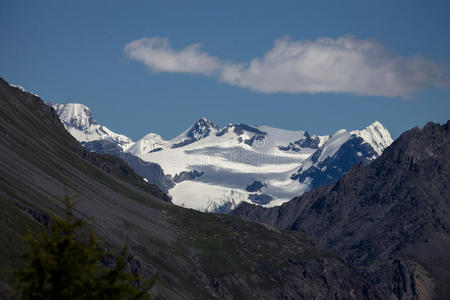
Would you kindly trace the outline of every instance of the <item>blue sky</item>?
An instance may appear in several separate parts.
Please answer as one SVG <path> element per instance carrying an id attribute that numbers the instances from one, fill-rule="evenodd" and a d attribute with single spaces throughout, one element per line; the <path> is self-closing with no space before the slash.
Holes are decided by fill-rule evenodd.
<path id="1" fill-rule="evenodd" d="M 359 129 L 378 119 L 396 136 L 411 127 L 422 126 L 428 121 L 443 122 L 450 118 L 449 70 L 450 66 L 450 1 L 167 1 L 40 1 L 0 0 L 0 76 L 11 83 L 18 84 L 52 102 L 78 102 L 89 105 L 100 122 L 115 131 L 137 139 L 150 132 L 160 133 L 164 138 L 170 138 L 180 133 L 203 115 L 222 126 L 228 123 L 245 123 L 291 129 L 301 129 L 320 134 L 333 133 L 340 128 Z"/>

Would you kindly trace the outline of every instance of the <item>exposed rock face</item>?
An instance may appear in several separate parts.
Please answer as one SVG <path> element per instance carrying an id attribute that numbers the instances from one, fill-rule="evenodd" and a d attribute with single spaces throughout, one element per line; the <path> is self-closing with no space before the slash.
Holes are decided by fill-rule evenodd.
<path id="1" fill-rule="evenodd" d="M 219 127 L 214 123 L 204 118 L 200 118 L 184 135 L 178 143 L 172 145 L 172 148 L 177 148 L 185 146 L 204 138 L 210 135 L 210 134 L 219 130 Z"/>
<path id="2" fill-rule="evenodd" d="M 290 145 L 284 146 L 279 146 L 279 149 L 283 151 L 291 151 L 298 152 L 302 151 L 303 148 L 309 148 L 316 149 L 319 147 L 320 141 L 320 137 L 316 136 L 311 137 L 307 131 L 306 130 L 304 138 L 289 144 Z"/>
<path id="3" fill-rule="evenodd" d="M 353 137 L 343 144 L 335 154 L 331 157 L 329 157 L 322 161 L 317 161 L 321 154 L 321 149 L 310 158 L 314 165 L 303 171 L 302 168 L 295 174 L 290 178 L 304 182 L 308 177 L 313 179 L 311 186 L 313 189 L 322 185 L 326 185 L 338 179 L 342 175 L 360 162 L 367 163 L 371 161 L 373 157 L 377 155 L 373 148 L 360 137 Z"/>
<path id="4" fill-rule="evenodd" d="M 249 200 L 256 204 L 263 205 L 270 203 L 271 199 L 272 200 L 274 199 L 270 196 L 266 194 L 249 194 Z"/>
<path id="5" fill-rule="evenodd" d="M 205 173 L 197 170 L 193 170 L 188 172 L 187 171 L 183 171 L 175 175 L 173 179 L 174 182 L 179 183 L 186 180 L 193 180 L 198 177 L 202 176 Z"/>
<path id="6" fill-rule="evenodd" d="M 302 162 L 299 170 L 290 177 L 301 182 L 311 181 L 310 187 L 315 188 L 323 185 L 327 185 L 337 180 L 341 176 L 360 163 L 368 164 L 382 154 L 383 150 L 392 143 L 392 139 L 388 130 L 379 122 L 376 121 L 362 130 L 355 130 L 348 132 L 344 130 L 340 130 L 332 136 L 320 147 L 316 147 L 317 151 L 306 160 Z M 315 146 L 314 141 L 319 145 L 319 138 L 311 139 L 310 135 L 305 133 L 305 139 L 294 143 L 298 147 L 304 143 L 311 146 Z"/>
<path id="7" fill-rule="evenodd" d="M 98 140 L 94 141 L 86 142 L 81 142 L 81 145 L 91 152 L 95 152 L 103 154 L 108 154 L 116 156 L 123 152 L 122 148 L 116 143 L 112 141 L 106 140 Z"/>
<path id="8" fill-rule="evenodd" d="M 246 191 L 251 192 L 257 192 L 261 190 L 265 185 L 265 184 L 260 181 L 256 180 L 251 184 L 246 186 Z"/>
<path id="9" fill-rule="evenodd" d="M 261 225 L 222 215 L 206 214 L 176 206 L 161 200 L 163 193 L 153 185 L 146 184 L 126 163 L 116 157 L 90 152 L 82 147 L 65 129 L 54 111 L 35 96 L 12 87 L 0 79 L 0 229 L 0 298 L 4 296 L 7 270 L 20 264 L 19 258 L 23 248 L 23 236 L 28 226 L 38 230 L 40 222 L 45 222 L 43 215 L 57 216 L 62 214 L 61 204 L 58 200 L 66 187 L 71 195 L 77 195 L 76 213 L 94 228 L 99 237 L 114 249 L 121 249 L 125 240 L 129 246 L 130 254 L 128 261 L 132 272 L 158 272 L 157 285 L 151 292 L 160 299 L 378 299 L 373 287 L 337 256 L 317 246 L 299 233 L 273 230 Z"/>
<path id="10" fill-rule="evenodd" d="M 384 296 L 393 299 L 430 299 L 432 295 L 437 299 L 450 299 L 450 262 L 449 258 L 450 238 L 450 121 L 443 125 L 429 123 L 422 129 L 415 128 L 402 134 L 380 157 L 367 166 L 359 165 L 343 176 L 336 183 L 315 189 L 278 207 L 267 209 L 243 203 L 232 214 L 241 218 L 265 223 L 278 228 L 299 231 L 317 239 L 320 245 L 327 247 L 341 255 L 362 272 L 367 274 L 378 287 Z"/>

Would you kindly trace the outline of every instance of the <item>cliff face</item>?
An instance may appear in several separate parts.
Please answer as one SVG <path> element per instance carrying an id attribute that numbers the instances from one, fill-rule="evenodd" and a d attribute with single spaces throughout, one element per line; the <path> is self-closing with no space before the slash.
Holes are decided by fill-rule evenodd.
<path id="1" fill-rule="evenodd" d="M 404 133 L 377 159 L 368 166 L 360 165 L 352 169 L 335 183 L 328 186 L 320 187 L 290 201 L 280 207 L 266 209 L 250 205 L 241 205 L 231 214 L 241 218 L 265 223 L 277 228 L 298 231 L 315 238 L 321 246 L 328 248 L 342 256 L 362 273 L 366 273 L 386 297 L 397 299 L 442 299 L 450 297 L 450 262 L 449 258 L 450 238 L 450 121 L 443 125 L 429 123 L 422 129 L 415 128 Z"/>
<path id="2" fill-rule="evenodd" d="M 367 280 L 360 276 L 336 255 L 317 246 L 299 233 L 274 230 L 261 225 L 222 215 L 206 214 L 176 206 L 168 202 L 165 194 L 139 177 L 121 160 L 111 156 L 92 153 L 84 150 L 64 128 L 53 110 L 35 96 L 10 86 L 0 78 L 0 297 L 7 293 L 8 287 L 5 283 L 10 270 L 20 264 L 20 255 L 25 250 L 22 237 L 28 227 L 35 231 L 44 231 L 50 217 L 63 214 L 62 205 L 58 199 L 64 195 L 64 187 L 73 195 L 77 196 L 76 212 L 78 217 L 83 218 L 96 232 L 104 243 L 114 249 L 120 249 L 127 240 L 130 251 L 130 268 L 144 275 L 158 273 L 158 279 L 152 292 L 159 299 L 280 299 L 377 299 L 377 295 Z"/>

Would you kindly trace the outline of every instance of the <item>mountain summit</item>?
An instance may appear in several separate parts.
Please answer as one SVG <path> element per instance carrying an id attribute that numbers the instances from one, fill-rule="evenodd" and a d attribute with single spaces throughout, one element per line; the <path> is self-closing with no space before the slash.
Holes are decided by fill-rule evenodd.
<path id="1" fill-rule="evenodd" d="M 355 130 L 348 132 L 344 129 L 338 131 L 327 139 L 321 147 L 312 155 L 301 163 L 299 170 L 290 177 L 301 182 L 309 180 L 312 189 L 319 186 L 328 184 L 337 179 L 351 168 L 361 162 L 365 163 L 369 163 L 382 154 L 383 150 L 391 144 L 393 140 L 388 130 L 380 123 L 380 122 L 376 121 L 362 130 Z"/>
<path id="2" fill-rule="evenodd" d="M 379 155 L 381 155 L 384 149 L 390 145 L 393 141 L 389 131 L 378 121 L 376 121 L 362 130 L 357 130 L 350 132 L 355 136 L 361 137 L 365 142 L 372 146 L 375 152 Z"/>
<path id="3" fill-rule="evenodd" d="M 177 148 L 185 146 L 202 139 L 210 135 L 210 134 L 219 130 L 219 128 L 216 124 L 211 121 L 207 120 L 206 118 L 202 117 L 189 129 L 173 140 L 177 140 L 179 141 L 172 145 L 172 148 Z"/>
<path id="4" fill-rule="evenodd" d="M 196 138 L 194 139 L 199 140 L 203 138 L 208 136 L 211 132 L 220 130 L 218 125 L 217 125 L 213 122 L 203 117 L 201 117 L 191 128 L 187 133 L 186 136 L 189 137 Z"/>
<path id="5" fill-rule="evenodd" d="M 90 109 L 86 106 L 82 104 L 76 103 L 70 103 L 68 104 L 55 104 L 53 107 L 57 113 L 60 117 L 60 119 L 64 121 L 64 123 L 73 128 L 83 131 L 89 130 L 90 125 L 97 125 L 98 123 L 94 118 Z"/>
<path id="6" fill-rule="evenodd" d="M 69 103 L 67 104 L 55 104 L 52 106 L 55 111 L 66 128 L 78 141 L 84 143 L 88 142 L 104 140 L 112 142 L 118 146 L 124 151 L 134 144 L 132 140 L 128 137 L 114 132 L 110 130 L 96 121 L 90 109 L 85 105 L 77 103 Z"/>

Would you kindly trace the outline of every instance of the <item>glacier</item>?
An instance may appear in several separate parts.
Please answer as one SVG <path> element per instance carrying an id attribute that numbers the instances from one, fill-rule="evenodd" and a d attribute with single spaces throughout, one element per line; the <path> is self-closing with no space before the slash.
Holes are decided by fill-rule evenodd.
<path id="1" fill-rule="evenodd" d="M 158 164 L 171 183 L 166 185 L 174 204 L 207 212 L 228 212 L 244 201 L 268 207 L 279 205 L 317 186 L 328 183 L 336 179 L 358 163 L 368 163 L 380 155 L 392 142 L 391 133 L 377 120 L 364 129 L 348 131 L 343 128 L 330 135 L 311 135 L 306 131 L 301 130 L 293 131 L 264 126 L 252 126 L 244 124 L 229 124 L 222 128 L 203 117 L 175 138 L 166 140 L 156 133 L 149 133 L 136 142 L 124 135 L 113 132 L 96 121 L 90 109 L 86 105 L 75 103 L 52 105 L 66 129 L 82 144 L 98 141 L 106 141 L 116 146 L 117 152 L 137 157 L 143 168 L 147 164 Z M 262 186 L 253 192 L 246 189 L 255 182 L 260 182 Z M 144 169 L 135 167 L 138 173 Z M 174 178 L 183 178 L 176 182 Z"/>

